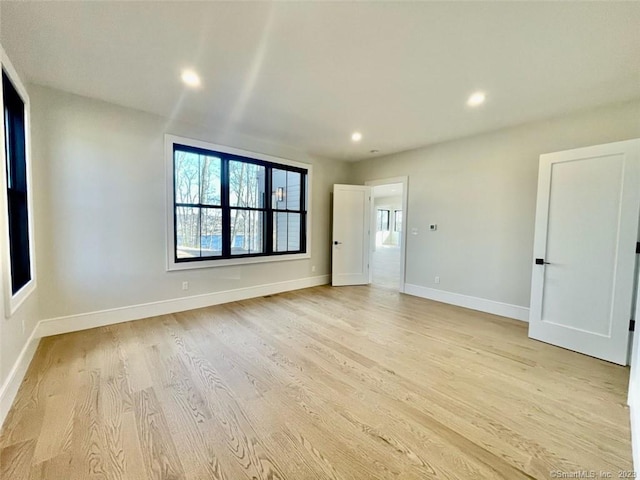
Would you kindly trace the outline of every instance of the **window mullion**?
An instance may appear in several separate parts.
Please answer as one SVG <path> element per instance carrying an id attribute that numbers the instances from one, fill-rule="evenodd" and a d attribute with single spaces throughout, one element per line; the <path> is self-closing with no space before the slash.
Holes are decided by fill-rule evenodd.
<path id="1" fill-rule="evenodd" d="M 230 200 L 229 196 L 230 192 L 229 161 L 227 157 L 223 156 L 221 159 L 221 194 L 222 216 L 222 258 L 231 258 L 231 223 Z"/>
<path id="2" fill-rule="evenodd" d="M 299 203 L 301 212 L 300 213 L 300 240 L 299 251 L 306 251 L 306 244 L 307 246 L 306 237 L 306 206 L 305 202 L 306 196 L 306 184 L 307 178 L 306 174 L 301 174 L 300 185 L 300 203 Z"/>
<path id="3" fill-rule="evenodd" d="M 264 246 L 266 254 L 273 254 L 273 220 L 272 197 L 272 168 L 268 165 L 265 169 L 265 200 L 266 216 L 264 224 Z"/>

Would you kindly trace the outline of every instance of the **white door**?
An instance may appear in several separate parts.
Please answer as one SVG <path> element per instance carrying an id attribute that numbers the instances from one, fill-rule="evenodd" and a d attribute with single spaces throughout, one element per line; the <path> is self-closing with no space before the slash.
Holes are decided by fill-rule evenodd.
<path id="1" fill-rule="evenodd" d="M 337 286 L 369 284 L 369 237 L 371 198 L 371 190 L 370 186 L 343 185 L 335 184 L 333 194 L 333 227 L 332 250 L 332 285 Z"/>
<path id="2" fill-rule="evenodd" d="M 540 156 L 529 337 L 623 365 L 627 364 L 628 337 L 634 284 L 635 255 L 640 207 L 640 139 L 543 155 Z"/>

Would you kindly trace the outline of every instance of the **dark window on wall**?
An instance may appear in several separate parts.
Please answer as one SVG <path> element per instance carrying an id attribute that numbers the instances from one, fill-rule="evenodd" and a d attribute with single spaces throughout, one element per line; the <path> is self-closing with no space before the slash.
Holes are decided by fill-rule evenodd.
<path id="1" fill-rule="evenodd" d="M 28 207 L 25 123 L 25 104 L 9 78 L 3 70 L 2 75 L 2 82 L 4 106 L 4 129 L 6 165 L 7 192 L 9 235 L 11 279 L 12 294 L 15 294 L 31 280 L 31 270 L 29 244 Z"/>
<path id="2" fill-rule="evenodd" d="M 307 173 L 306 169 L 178 144 L 174 144 L 173 155 L 175 261 L 179 263 L 196 261 L 302 253 L 306 253 L 306 191 Z"/>
<path id="3" fill-rule="evenodd" d="M 377 209 L 377 231 L 389 231 L 390 211 L 382 209 Z"/>
<path id="4" fill-rule="evenodd" d="M 395 210 L 394 213 L 394 231 L 397 232 L 401 232 L 402 230 L 402 211 L 400 210 Z"/>

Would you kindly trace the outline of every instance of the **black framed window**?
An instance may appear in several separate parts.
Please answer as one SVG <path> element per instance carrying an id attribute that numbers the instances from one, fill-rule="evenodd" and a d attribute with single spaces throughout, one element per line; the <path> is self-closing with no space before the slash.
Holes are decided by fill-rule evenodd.
<path id="1" fill-rule="evenodd" d="M 4 131 L 5 145 L 7 192 L 11 280 L 12 294 L 15 294 L 31 280 L 31 269 L 29 240 L 28 183 L 27 185 L 25 103 L 4 70 L 2 74 Z"/>
<path id="2" fill-rule="evenodd" d="M 395 210 L 394 213 L 394 231 L 397 232 L 401 232 L 402 230 L 402 211 L 400 210 Z"/>
<path id="3" fill-rule="evenodd" d="M 302 168 L 221 152 L 173 143 L 174 229 L 174 259 L 176 263 L 223 259 L 302 253 L 306 253 L 306 191 L 308 170 Z"/>
<path id="4" fill-rule="evenodd" d="M 377 231 L 389 231 L 390 211 L 383 209 L 377 209 Z"/>

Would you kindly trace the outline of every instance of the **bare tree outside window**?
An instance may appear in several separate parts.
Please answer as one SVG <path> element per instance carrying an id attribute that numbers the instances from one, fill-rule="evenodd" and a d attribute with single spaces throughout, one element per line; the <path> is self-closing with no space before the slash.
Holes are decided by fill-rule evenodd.
<path id="1" fill-rule="evenodd" d="M 176 212 L 176 232 L 177 258 L 184 258 L 222 255 L 221 176 L 221 162 L 219 158 L 177 150 L 174 155 L 174 176 Z"/>
<path id="2" fill-rule="evenodd" d="M 250 163 L 235 161 L 229 161 L 229 191 L 231 211 L 231 254 L 261 253 L 263 244 L 262 240 L 264 228 L 265 186 L 265 167 Z"/>

